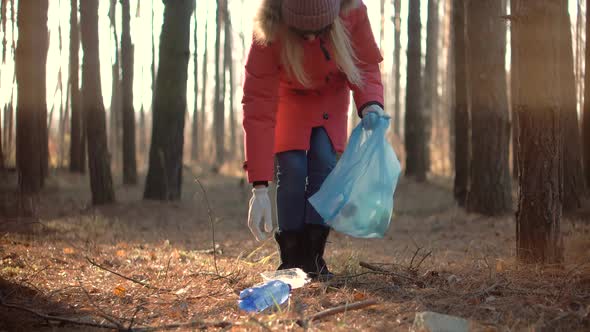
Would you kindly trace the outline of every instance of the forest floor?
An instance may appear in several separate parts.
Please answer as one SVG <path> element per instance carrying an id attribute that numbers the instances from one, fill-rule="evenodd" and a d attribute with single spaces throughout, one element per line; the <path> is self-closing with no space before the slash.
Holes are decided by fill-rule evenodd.
<path id="1" fill-rule="evenodd" d="M 326 251 L 327 264 L 338 276 L 329 283 L 315 282 L 294 290 L 288 304 L 278 310 L 248 315 L 237 308 L 239 291 L 262 281 L 259 273 L 277 268 L 278 258 L 274 241 L 255 242 L 246 225 L 247 205 L 250 193 L 237 176 L 211 174 L 195 169 L 185 172 L 182 201 L 167 203 L 141 200 L 143 185 L 132 187 L 116 186 L 117 204 L 95 208 L 90 205 L 88 178 L 54 170 L 38 200 L 37 218 L 0 217 L 0 331 L 62 330 L 99 330 L 91 325 L 139 331 L 172 329 L 181 323 L 181 330 L 205 329 L 238 331 L 245 330 L 312 330 L 347 331 L 351 330 L 406 331 L 412 326 L 417 312 L 430 311 L 463 317 L 484 331 L 551 330 L 573 331 L 590 330 L 590 213 L 580 213 L 562 220 L 566 261 L 560 266 L 525 266 L 515 263 L 515 217 L 489 218 L 467 213 L 454 204 L 449 180 L 437 179 L 422 185 L 402 178 L 396 194 L 395 213 L 389 232 L 383 239 L 356 239 L 332 232 Z M 15 174 L 2 174 L 0 181 L 0 212 L 9 210 L 15 199 Z M 375 305 L 317 319 L 309 319 L 320 311 L 350 303 L 375 299 Z M 213 241 L 210 217 L 215 221 Z M 193 180 L 196 174 L 205 191 Z"/>

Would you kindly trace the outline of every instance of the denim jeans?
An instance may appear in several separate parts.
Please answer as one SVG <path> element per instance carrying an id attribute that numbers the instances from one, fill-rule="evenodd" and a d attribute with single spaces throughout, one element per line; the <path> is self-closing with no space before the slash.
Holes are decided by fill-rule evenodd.
<path id="1" fill-rule="evenodd" d="M 317 192 L 326 178 L 336 165 L 336 153 L 328 135 L 323 127 L 317 127 L 312 129 L 310 141 L 310 147 L 308 151 L 298 150 L 287 151 L 276 154 L 276 168 L 277 186 L 276 199 L 279 231 L 297 231 L 302 229 L 306 223 L 315 224 L 323 224 L 323 220 L 306 199 Z"/>

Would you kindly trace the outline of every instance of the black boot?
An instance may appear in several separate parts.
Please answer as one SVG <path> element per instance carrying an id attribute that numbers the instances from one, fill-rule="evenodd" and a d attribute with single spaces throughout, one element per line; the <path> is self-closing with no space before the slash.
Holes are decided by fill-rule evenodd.
<path id="1" fill-rule="evenodd" d="M 302 267 L 301 260 L 301 236 L 302 232 L 288 231 L 279 231 L 275 233 L 275 239 L 279 246 L 279 250 L 281 262 L 277 270 L 280 270 L 292 268 Z"/>
<path id="2" fill-rule="evenodd" d="M 323 257 L 326 243 L 331 228 L 322 225 L 312 224 L 306 224 L 303 237 L 305 238 L 304 245 L 306 249 L 305 258 L 303 266 L 304 271 L 313 279 L 328 280 L 334 276 L 329 270 Z"/>

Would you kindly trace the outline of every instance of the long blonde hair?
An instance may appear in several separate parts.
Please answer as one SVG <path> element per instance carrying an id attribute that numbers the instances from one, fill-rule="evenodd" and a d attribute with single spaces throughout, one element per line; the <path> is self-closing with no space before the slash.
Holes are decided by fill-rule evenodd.
<path id="1" fill-rule="evenodd" d="M 328 43 L 332 45 L 334 59 L 339 69 L 346 75 L 348 80 L 353 84 L 358 86 L 362 86 L 363 82 L 362 74 L 356 64 L 357 58 L 353 48 L 349 33 L 339 16 L 337 17 L 330 28 L 328 35 Z M 303 48 L 300 35 L 284 26 L 280 28 L 280 37 L 282 46 L 281 55 L 281 61 L 288 74 L 293 77 L 305 87 L 309 87 L 311 84 L 310 78 L 306 72 L 303 64 L 304 60 Z"/>
<path id="2" fill-rule="evenodd" d="M 278 38 L 282 46 L 281 53 L 281 61 L 288 74 L 306 87 L 311 86 L 311 81 L 304 68 L 304 57 L 301 36 L 290 29 L 283 23 L 280 12 L 281 8 L 282 0 L 263 0 L 254 20 L 254 37 L 256 42 L 266 45 L 274 41 Z M 350 37 L 349 31 L 344 25 L 340 17 L 336 17 L 328 34 L 328 42 L 332 47 L 334 52 L 333 57 L 338 67 L 347 77 L 348 81 L 354 85 L 359 86 L 363 86 L 363 77 L 362 73 L 356 64 L 359 61 L 355 53 Z M 360 4 L 360 0 L 341 0 L 341 12 L 346 13 Z"/>

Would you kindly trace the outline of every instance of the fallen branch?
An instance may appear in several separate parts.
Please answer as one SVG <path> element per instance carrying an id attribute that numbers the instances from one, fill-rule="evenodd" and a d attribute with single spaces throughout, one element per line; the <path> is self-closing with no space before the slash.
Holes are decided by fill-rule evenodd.
<path id="1" fill-rule="evenodd" d="M 91 322 L 87 322 L 68 318 L 59 316 L 53 316 L 44 314 L 32 309 L 13 304 L 9 304 L 0 299 L 0 306 L 12 309 L 28 312 L 40 318 L 44 319 L 48 321 L 55 321 L 77 325 L 83 326 L 87 326 L 101 328 L 105 329 L 118 330 L 119 328 L 118 326 L 111 324 L 107 324 Z"/>
<path id="2" fill-rule="evenodd" d="M 155 290 L 162 291 L 166 291 L 170 292 L 172 290 L 163 288 L 156 287 L 142 281 L 129 277 L 105 267 L 99 264 L 92 260 L 88 257 L 85 257 L 88 262 L 92 265 L 108 272 L 127 280 L 138 284 L 144 287 Z"/>
<path id="3" fill-rule="evenodd" d="M 414 283 L 418 282 L 419 281 L 413 278 L 402 274 L 387 270 L 369 263 L 361 261 L 359 264 L 360 266 L 368 269 L 374 271 L 385 274 L 387 274 L 391 276 L 405 279 Z"/>
<path id="4" fill-rule="evenodd" d="M 229 327 L 234 326 L 234 323 L 225 321 L 208 322 L 200 321 L 193 321 L 185 323 L 174 323 L 165 325 L 157 326 L 152 326 L 140 327 L 129 329 L 129 331 L 136 332 L 149 332 L 154 331 L 169 330 L 183 328 L 201 329 L 214 328 L 225 328 Z"/>
<path id="5" fill-rule="evenodd" d="M 377 304 L 377 300 L 372 299 L 349 304 L 339 306 L 318 312 L 318 313 L 314 314 L 308 318 L 297 320 L 297 324 L 303 327 L 307 325 L 310 321 L 322 319 L 336 314 L 348 311 L 361 309 L 370 306 Z"/>

